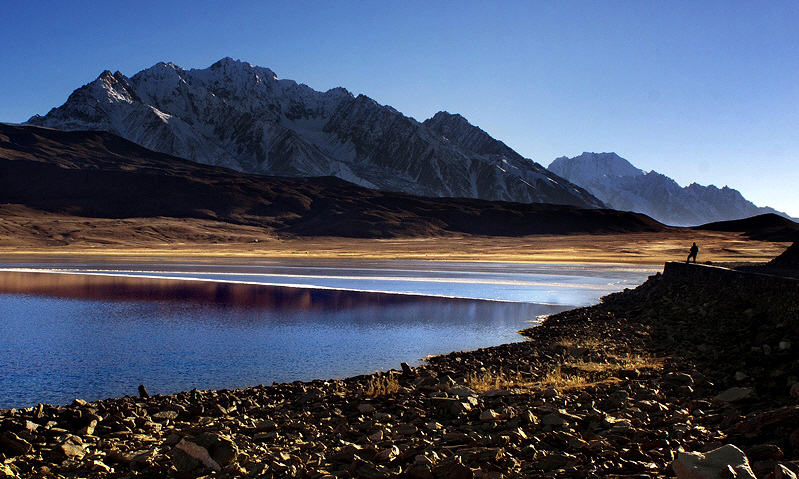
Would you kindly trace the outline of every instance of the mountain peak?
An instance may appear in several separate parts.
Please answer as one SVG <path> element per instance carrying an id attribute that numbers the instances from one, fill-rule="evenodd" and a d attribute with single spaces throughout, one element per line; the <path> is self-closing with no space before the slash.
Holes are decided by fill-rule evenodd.
<path id="1" fill-rule="evenodd" d="M 547 168 L 552 171 L 569 179 L 577 184 L 589 182 L 602 177 L 621 177 L 628 176 L 632 177 L 645 175 L 644 171 L 633 166 L 630 162 L 613 152 L 596 153 L 592 152 L 584 152 L 575 158 L 561 157 L 553 161 Z"/>
<path id="2" fill-rule="evenodd" d="M 457 113 L 453 114 L 443 110 L 436 113 L 430 120 L 437 122 L 448 121 L 452 121 L 464 123 L 470 123 L 461 115 Z"/>
<path id="3" fill-rule="evenodd" d="M 252 65 L 252 64 L 239 60 L 234 59 L 230 57 L 226 57 L 212 64 L 209 70 L 221 70 L 227 74 L 242 73 L 248 73 L 258 75 L 261 79 L 268 80 L 278 80 L 278 77 L 271 69 Z"/>
<path id="4" fill-rule="evenodd" d="M 212 69 L 223 68 L 231 66 L 239 66 L 246 64 L 240 60 L 237 60 L 230 57 L 225 57 L 212 64 L 211 67 Z M 253 66 L 247 62 L 246 65 Z"/>
<path id="5" fill-rule="evenodd" d="M 29 122 L 40 126 L 76 130 L 104 130 L 151 149 L 202 163 L 224 166 L 251 173 L 286 176 L 333 176 L 371 188 L 438 197 L 463 197 L 531 203 L 554 203 L 593 208 L 603 206 L 599 200 L 520 155 L 461 116 L 442 112 L 424 124 L 364 95 L 355 96 L 342 87 L 320 92 L 292 80 L 278 80 L 274 71 L 225 56 L 207 68 L 186 70 L 164 61 L 127 79 L 119 73 L 103 72 L 98 85 L 90 84 L 76 91 L 65 104 L 42 117 L 32 117 Z"/>
<path id="6" fill-rule="evenodd" d="M 738 191 L 726 186 L 720 189 L 713 185 L 705 186 L 693 183 L 683 188 L 672 179 L 654 171 L 646 173 L 614 153 L 585 153 L 575 158 L 559 157 L 547 167 L 555 173 L 586 189 L 612 208 L 643 213 L 663 223 L 679 226 L 696 225 L 720 221 L 733 220 L 775 211 L 770 208 L 759 208 L 744 198 Z"/>

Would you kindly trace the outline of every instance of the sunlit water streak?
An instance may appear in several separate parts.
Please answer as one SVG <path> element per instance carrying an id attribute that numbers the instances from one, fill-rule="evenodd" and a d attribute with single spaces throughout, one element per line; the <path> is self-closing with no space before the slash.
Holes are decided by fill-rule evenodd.
<path id="1" fill-rule="evenodd" d="M 293 266 L 285 261 L 267 265 L 241 266 L 187 265 L 165 267 L 157 265 L 57 265 L 63 270 L 132 276 L 165 276 L 185 281 L 143 279 L 143 284 L 168 284 L 166 293 L 148 286 L 148 299 L 110 298 L 105 290 L 98 298 L 98 283 L 81 283 L 83 275 L 74 275 L 58 288 L 62 295 L 19 293 L 0 295 L 0 407 L 25 407 L 41 402 L 64 405 L 77 397 L 90 400 L 136 393 L 137 384 L 145 384 L 151 393 L 172 393 L 193 388 L 216 389 L 299 380 L 343 377 L 397 367 L 401 361 L 415 364 L 425 356 L 522 340 L 516 331 L 531 326 L 536 317 L 596 301 L 603 294 L 641 283 L 651 271 L 641 268 L 592 268 L 468 263 L 446 264 L 413 262 L 351 263 Z M 315 289 L 282 288 L 216 283 L 220 280 L 249 283 L 287 283 L 333 289 L 325 293 Z M 413 293 L 419 296 L 357 294 L 349 290 Z M 490 298 L 495 301 L 482 301 L 432 298 L 428 295 Z M 169 289 L 185 283 L 198 290 Z M 118 283 L 111 283 L 111 290 L 123 293 Z M 142 290 L 132 289 L 134 297 L 142 294 Z M 186 277 L 202 280 L 187 283 Z"/>

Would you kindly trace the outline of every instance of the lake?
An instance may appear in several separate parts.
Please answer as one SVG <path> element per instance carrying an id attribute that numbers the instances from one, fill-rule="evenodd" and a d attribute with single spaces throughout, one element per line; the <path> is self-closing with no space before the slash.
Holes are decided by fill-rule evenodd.
<path id="1" fill-rule="evenodd" d="M 230 389 L 275 382 L 336 378 L 398 368 L 402 361 L 414 365 L 427 356 L 523 340 L 517 331 L 532 326 L 538 317 L 596 302 L 604 294 L 640 284 L 655 271 L 654 267 L 597 265 L 567 265 L 402 261 L 338 261 L 257 260 L 224 263 L 148 263 L 106 264 L 84 263 L 19 263 L 0 266 L 0 408 L 25 407 L 39 403 L 66 404 L 77 398 L 91 400 L 137 394 L 137 386 L 143 383 L 151 394 L 168 394 L 191 389 Z"/>

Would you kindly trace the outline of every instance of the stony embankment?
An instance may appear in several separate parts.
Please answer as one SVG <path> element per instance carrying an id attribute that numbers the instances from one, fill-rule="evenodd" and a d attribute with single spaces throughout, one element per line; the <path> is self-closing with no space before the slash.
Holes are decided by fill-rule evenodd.
<path id="1" fill-rule="evenodd" d="M 40 405 L 29 409 L 0 411 L 0 477 L 248 477 L 349 478 L 396 477 L 423 478 L 586 477 L 697 477 L 699 453 L 714 451 L 711 460 L 731 450 L 741 456 L 736 464 L 725 458 L 716 477 L 790 477 L 799 471 L 799 385 L 799 321 L 799 284 L 736 276 L 734 281 L 715 269 L 705 276 L 701 267 L 677 265 L 634 290 L 610 295 L 602 304 L 551 316 L 542 326 L 526 331 L 528 341 L 432 358 L 424 366 L 347 379 L 261 386 L 241 390 L 193 391 L 169 396 L 129 397 L 59 407 Z"/>

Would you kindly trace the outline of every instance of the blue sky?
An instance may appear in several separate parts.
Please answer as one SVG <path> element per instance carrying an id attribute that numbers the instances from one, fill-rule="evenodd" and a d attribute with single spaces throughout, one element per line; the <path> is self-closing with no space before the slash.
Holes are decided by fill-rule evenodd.
<path id="1" fill-rule="evenodd" d="M 512 1 L 190 1 L 68 1 L 4 0 L 0 32 L 0 121 L 21 122 L 63 103 L 71 92 L 108 69 L 130 76 L 163 60 L 187 68 L 204 68 L 226 56 L 273 69 L 280 78 L 290 78 L 320 91 L 339 86 L 391 106 L 421 121 L 441 110 L 458 113 L 525 156 L 546 165 L 559 156 L 575 156 L 585 151 L 614 151 L 640 168 L 667 174 L 684 186 L 692 182 L 734 187 L 758 206 L 772 206 L 799 218 L 799 28 L 799 1 Z"/>

